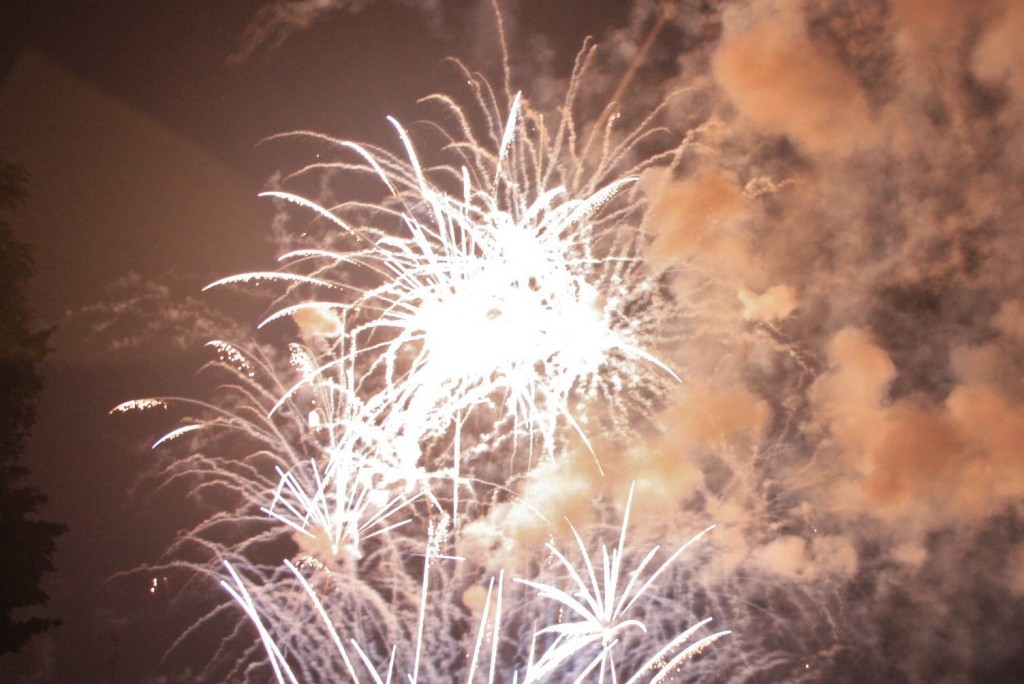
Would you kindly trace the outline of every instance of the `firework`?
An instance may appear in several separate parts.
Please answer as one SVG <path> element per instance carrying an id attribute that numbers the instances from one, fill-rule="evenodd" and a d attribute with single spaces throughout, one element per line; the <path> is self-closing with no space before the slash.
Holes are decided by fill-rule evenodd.
<path id="1" fill-rule="evenodd" d="M 577 570 L 553 542 L 533 553 L 540 562 L 553 562 L 572 582 L 565 590 L 535 574 L 506 583 L 504 571 L 491 578 L 479 619 L 462 596 L 481 579 L 480 559 L 454 555 L 462 525 L 483 516 L 543 459 L 554 463 L 574 442 L 592 451 L 592 431 L 628 438 L 678 376 L 657 357 L 657 320 L 673 315 L 672 303 L 641 256 L 647 239 L 638 228 L 645 205 L 636 174 L 676 159 L 676 149 L 640 156 L 637 146 L 661 134 L 652 115 L 633 130 L 619 132 L 609 114 L 587 139 L 577 140 L 572 98 L 594 50 L 587 46 L 578 60 L 569 96 L 553 126 L 515 94 L 503 104 L 487 83 L 462 68 L 474 91 L 482 126 L 448 96 L 432 95 L 454 127 L 435 126 L 455 163 L 426 165 L 406 129 L 392 121 L 404 153 L 327 138 L 347 158 L 303 168 L 296 175 L 338 171 L 377 179 L 386 195 L 378 202 L 313 201 L 285 191 L 266 193 L 310 212 L 335 235 L 283 254 L 283 270 L 247 273 L 218 280 L 210 287 L 259 282 L 281 285 L 279 304 L 262 325 L 292 318 L 303 328 L 303 342 L 289 345 L 290 381 L 271 348 L 250 353 L 225 342 L 212 343 L 220 358 L 213 366 L 230 375 L 214 400 L 150 399 L 127 403 L 115 411 L 185 404 L 202 413 L 157 441 L 186 443 L 195 453 L 162 471 L 167 481 L 189 478 L 198 489 L 216 484 L 237 494 L 235 506 L 201 522 L 171 552 L 192 551 L 192 559 L 171 561 L 212 576 L 222 564 L 231 578 L 222 584 L 258 632 L 263 659 L 250 649 L 228 670 L 229 677 L 263 665 L 281 682 L 334 680 L 342 671 L 355 680 L 389 681 L 397 672 L 413 681 L 451 678 L 454 667 L 469 682 L 522 678 L 531 682 L 567 673 L 588 657 L 579 675 L 661 677 L 725 632 L 694 639 L 706 621 L 635 649 L 635 657 L 615 661 L 615 647 L 648 630 L 643 620 L 626 616 L 690 544 L 683 545 L 645 577 L 659 547 L 642 555 L 626 580 L 630 494 L 614 550 L 601 545 L 600 581 L 581 531 L 570 524 L 585 571 Z M 536 601 L 558 603 L 578 620 L 549 615 L 547 625 L 524 620 Z M 230 532 L 233 521 L 263 519 L 259 534 Z M 256 446 L 239 459 L 228 456 L 244 442 Z M 533 648 L 556 637 L 537 659 Z"/>
<path id="2" fill-rule="evenodd" d="M 279 309 L 265 323 L 310 309 L 356 320 L 350 335 L 359 353 L 372 359 L 366 374 L 381 373 L 384 388 L 368 400 L 369 420 L 380 423 L 391 438 L 414 444 L 437 436 L 498 396 L 498 412 L 516 418 L 515 433 L 535 437 L 550 456 L 557 450 L 559 426 L 567 423 L 584 441 L 588 439 L 573 410 L 598 394 L 615 395 L 612 386 L 639 384 L 641 362 L 672 378 L 673 372 L 642 346 L 642 321 L 631 320 L 624 311 L 653 288 L 640 257 L 641 240 L 636 230 L 622 230 L 621 220 L 638 212 L 638 197 L 620 198 L 637 179 L 630 176 L 596 187 L 594 181 L 573 193 L 564 185 L 524 192 L 532 183 L 551 182 L 552 169 L 532 181 L 524 175 L 535 165 L 516 164 L 510 156 L 526 127 L 538 125 L 515 97 L 496 155 L 488 155 L 472 137 L 457 147 L 469 165 L 437 168 L 438 182 L 428 180 L 407 132 L 395 122 L 409 161 L 350 143 L 337 143 L 359 155 L 356 163 L 317 165 L 373 174 L 387 187 L 392 200 L 370 209 L 390 229 L 352 225 L 340 217 L 344 204 L 331 210 L 286 192 L 267 193 L 310 209 L 352 237 L 355 247 L 345 253 L 306 248 L 283 255 L 282 262 L 312 265 L 312 273 L 254 272 L 222 279 L 211 286 L 266 280 L 304 287 L 313 286 L 342 296 L 336 301 L 304 301 Z M 346 268 L 362 269 L 379 284 L 355 289 Z M 307 375 L 296 388 L 319 382 L 319 374 L 344 361 L 344 356 Z M 564 153 L 558 137 L 546 157 L 557 158 Z M 460 180 L 453 196 L 443 181 Z M 455 109 L 467 135 L 466 113 Z M 607 152 L 613 157 L 626 155 L 627 142 L 624 149 Z"/>
<path id="3" fill-rule="evenodd" d="M 608 676 L 615 678 L 615 649 L 621 651 L 629 632 L 636 631 L 646 634 L 648 630 L 643 620 L 626 616 L 660 576 L 684 551 L 712 528 L 704 530 L 678 549 L 644 579 L 644 572 L 659 550 L 656 546 L 647 552 L 628 575 L 628 582 L 624 565 L 629 514 L 633 493 L 631 489 L 626 505 L 617 545 L 609 554 L 607 545 L 601 544 L 600 564 L 591 559 L 584 542 L 573 526 L 572 532 L 586 571 L 582 574 L 552 542 L 546 546 L 569 579 L 570 591 L 553 585 L 524 579 L 516 580 L 536 590 L 538 597 L 553 601 L 576 620 L 564 620 L 539 630 L 536 635 L 555 634 L 556 638 L 533 667 L 528 671 L 524 682 L 538 682 L 557 669 L 563 669 L 593 646 L 598 646 L 598 653 L 585 663 L 577 679 L 581 680 L 596 669 L 601 683 Z M 677 635 L 655 655 L 640 667 L 629 681 L 633 683 L 649 672 L 658 671 L 653 681 L 662 679 L 685 659 L 730 632 L 724 631 L 707 636 L 693 644 L 685 643 L 695 630 L 708 623 L 707 619 Z"/>

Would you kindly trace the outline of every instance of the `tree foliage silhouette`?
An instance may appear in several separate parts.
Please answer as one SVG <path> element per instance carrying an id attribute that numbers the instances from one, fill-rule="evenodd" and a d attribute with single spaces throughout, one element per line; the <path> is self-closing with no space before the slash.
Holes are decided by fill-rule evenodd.
<path id="1" fill-rule="evenodd" d="M 37 510 L 48 498 L 23 482 L 29 471 L 20 462 L 33 424 L 42 383 L 38 367 L 48 350 L 49 330 L 33 331 L 25 288 L 32 274 L 33 266 L 29 246 L 15 240 L 10 225 L 0 215 L 0 538 L 4 546 L 0 558 L 0 654 L 19 650 L 35 635 L 59 624 L 59 620 L 23 615 L 23 609 L 45 604 L 48 597 L 40 587 L 43 575 L 53 570 L 54 538 L 67 530 L 65 525 L 36 519 Z M 19 168 L 0 159 L 0 211 L 10 211 L 24 200 L 27 175 Z"/>

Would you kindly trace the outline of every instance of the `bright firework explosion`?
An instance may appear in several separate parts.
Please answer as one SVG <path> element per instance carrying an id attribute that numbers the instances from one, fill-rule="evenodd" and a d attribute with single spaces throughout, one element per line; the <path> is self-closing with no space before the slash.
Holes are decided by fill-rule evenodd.
<path id="1" fill-rule="evenodd" d="M 594 50 L 587 46 L 578 59 L 566 102 L 552 123 L 507 92 L 497 95 L 484 80 L 458 65 L 472 88 L 482 124 L 447 96 L 432 96 L 452 126 L 434 125 L 453 163 L 425 167 L 406 129 L 393 120 L 403 153 L 316 136 L 349 156 L 301 169 L 296 176 L 324 170 L 374 179 L 386 190 L 383 201 L 325 204 L 284 192 L 266 193 L 308 209 L 334 235 L 281 256 L 287 270 L 241 274 L 211 285 L 263 282 L 284 286 L 278 306 L 263 324 L 290 317 L 299 323 L 303 341 L 289 346 L 295 380 L 284 382 L 270 351 L 247 352 L 229 342 L 211 342 L 230 378 L 211 403 L 159 398 L 130 402 L 115 411 L 183 403 L 201 406 L 201 415 L 157 442 L 211 435 L 202 450 L 253 445 L 241 458 L 195 454 L 165 470 L 168 481 L 191 478 L 199 491 L 228 491 L 231 500 L 170 549 L 175 563 L 216 577 L 225 566 L 231 580 L 222 582 L 260 634 L 234 658 L 246 635 L 238 629 L 222 644 L 205 676 L 233 679 L 269 669 L 279 681 L 333 681 L 344 671 L 354 680 L 389 681 L 396 672 L 413 680 L 560 681 L 566 677 L 658 682 L 724 633 L 699 636 L 704 626 L 679 603 L 658 602 L 654 583 L 673 567 L 689 542 L 659 561 L 660 547 L 640 549 L 626 539 L 631 493 L 616 527 L 614 500 L 595 503 L 605 523 L 567 523 L 576 547 L 564 553 L 553 540 L 510 562 L 518 582 L 506 583 L 504 570 L 488 575 L 497 551 L 464 554 L 463 530 L 472 525 L 475 538 L 498 504 L 515 500 L 517 485 L 574 449 L 587 451 L 599 473 L 602 465 L 589 435 L 620 443 L 643 434 L 676 374 L 657 358 L 658 328 L 682 311 L 640 256 L 648 241 L 639 228 L 645 203 L 636 175 L 674 162 L 675 147 L 653 154 L 640 151 L 668 133 L 654 125 L 658 110 L 631 131 L 618 131 L 615 116 L 603 116 L 588 136 L 577 137 L 573 99 Z M 531 524 L 550 536 L 561 524 L 534 510 Z M 181 638 L 185 640 L 230 608 L 220 608 Z"/>

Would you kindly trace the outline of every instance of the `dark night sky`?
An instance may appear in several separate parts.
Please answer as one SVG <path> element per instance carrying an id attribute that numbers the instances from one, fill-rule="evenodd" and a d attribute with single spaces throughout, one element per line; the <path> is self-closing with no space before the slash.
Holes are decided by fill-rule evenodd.
<path id="1" fill-rule="evenodd" d="M 679 513 L 681 530 L 717 523 L 713 560 L 686 576 L 735 635 L 720 647 L 721 681 L 1024 682 L 1024 200 L 1024 5 L 1014 0 L 721 0 L 680 0 L 623 100 L 624 117 L 684 88 L 662 115 L 675 136 L 690 135 L 675 178 L 652 187 L 650 262 L 673 265 L 672 293 L 690 305 L 695 328 L 666 345 L 667 360 L 687 379 L 654 420 L 660 435 L 628 452 L 645 506 Z M 18 656 L 0 661 L 0 679 L 29 682 L 166 682 L 198 652 L 159 659 L 193 615 L 148 592 L 147 577 L 109 578 L 156 559 L 184 522 L 181 491 L 149 498 L 134 484 L 153 467 L 147 441 L 170 427 L 161 416 L 108 416 L 109 408 L 124 400 L 155 394 L 194 394 L 202 341 L 220 333 L 200 312 L 233 301 L 199 292 L 213 278 L 269 266 L 277 248 L 270 233 L 276 210 L 257 195 L 274 176 L 308 164 L 318 148 L 294 139 L 260 142 L 274 134 L 304 129 L 396 148 L 387 114 L 409 123 L 425 114 L 416 99 L 460 85 L 444 59 L 451 54 L 497 77 L 497 38 L 489 2 L 478 0 L 334 0 L 361 10 L 327 12 L 276 45 L 266 42 L 233 60 L 266 0 L 103 1 L 14 0 L 0 8 L 0 156 L 30 172 L 29 199 L 10 219 L 19 238 L 34 245 L 37 274 L 29 290 L 39 326 L 56 326 L 39 416 L 26 462 L 34 484 L 51 497 L 43 515 L 71 527 L 58 541 L 57 571 L 46 580 L 52 614 L 66 621 Z M 534 103 L 554 103 L 585 35 L 602 44 L 582 97 L 580 123 L 585 128 L 636 56 L 661 3 L 654 0 L 508 0 L 504 5 L 513 73 Z M 616 486 L 581 475 L 569 456 L 523 485 L 522 499 L 560 520 Z M 515 503 L 495 505 L 496 527 L 516 518 Z"/>

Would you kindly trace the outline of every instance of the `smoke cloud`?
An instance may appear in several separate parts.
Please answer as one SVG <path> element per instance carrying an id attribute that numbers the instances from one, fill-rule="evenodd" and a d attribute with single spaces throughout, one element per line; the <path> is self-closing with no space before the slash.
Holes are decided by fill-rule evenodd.
<path id="1" fill-rule="evenodd" d="M 729 3 L 710 20 L 717 28 L 706 40 L 688 42 L 699 22 L 681 12 L 674 21 L 678 34 L 658 42 L 666 52 L 677 46 L 675 86 L 695 73 L 711 106 L 697 126 L 680 116 L 690 141 L 680 168 L 668 182 L 651 183 L 650 256 L 658 264 L 676 264 L 675 294 L 692 297 L 706 326 L 676 345 L 674 361 L 688 372 L 683 384 L 715 397 L 726 391 L 753 397 L 738 405 L 673 401 L 663 434 L 680 464 L 678 510 L 702 513 L 720 524 L 703 588 L 711 593 L 729 587 L 765 610 L 744 610 L 737 601 L 719 598 L 719 618 L 738 631 L 730 656 L 712 657 L 726 681 L 1009 681 L 1024 663 L 1020 634 L 1024 431 L 1021 286 L 1022 78 L 1022 7 L 1012 2 L 909 1 L 844 3 L 755 0 Z M 810 654 L 779 638 L 752 636 L 783 625 L 817 648 Z M 711 429 L 729 421 L 765 427 L 745 432 Z M 754 405 L 769 413 L 759 424 L 745 407 Z"/>

